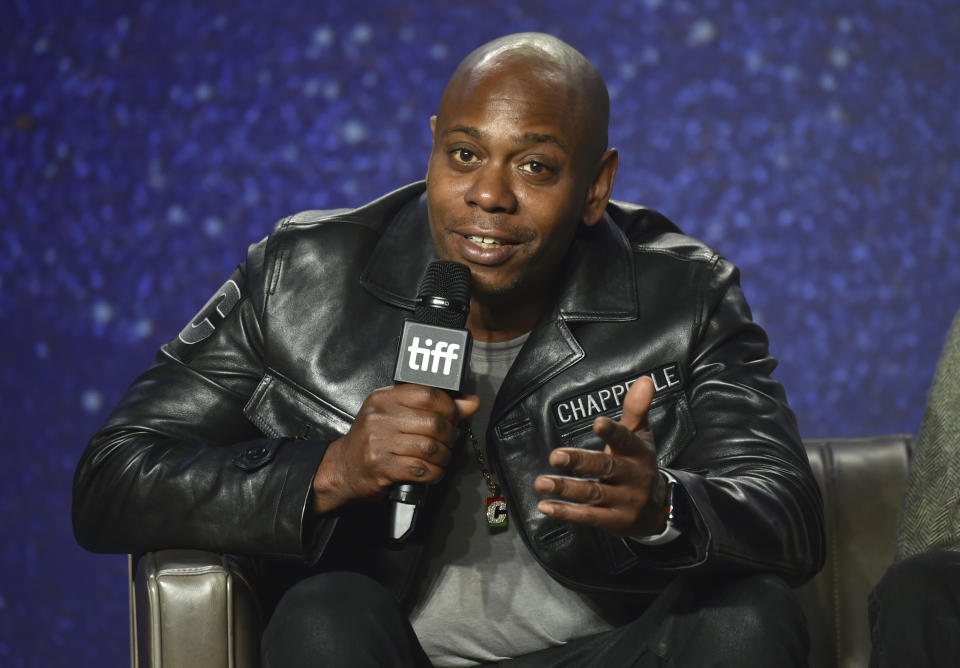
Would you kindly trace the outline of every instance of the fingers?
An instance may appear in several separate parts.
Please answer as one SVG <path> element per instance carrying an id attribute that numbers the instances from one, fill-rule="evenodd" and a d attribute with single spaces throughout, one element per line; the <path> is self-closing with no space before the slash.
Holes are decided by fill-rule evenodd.
<path id="1" fill-rule="evenodd" d="M 445 469 L 441 466 L 433 464 L 423 459 L 414 457 L 406 457 L 396 459 L 394 468 L 395 474 L 389 478 L 391 483 L 413 482 L 432 483 L 440 481 L 443 477 Z"/>
<path id="2" fill-rule="evenodd" d="M 434 413 L 454 423 L 470 417 L 480 409 L 480 398 L 476 395 L 463 395 L 451 396 L 448 392 L 435 388 L 413 384 L 402 384 L 378 389 L 373 392 L 368 399 L 376 404 L 385 404 L 394 403 L 414 410 Z"/>
<path id="3" fill-rule="evenodd" d="M 397 482 L 435 482 L 441 479 L 445 468 L 452 458 L 451 449 L 444 443 L 431 437 L 394 433 L 396 434 L 371 434 L 366 443 L 350 450 L 349 454 L 352 458 L 350 468 L 343 472 L 354 481 L 365 479 L 371 480 L 377 490 L 382 490 Z"/>
<path id="4" fill-rule="evenodd" d="M 630 452 L 626 457 L 623 452 L 627 447 L 619 451 L 614 448 L 607 448 L 603 451 L 596 451 L 577 448 L 559 448 L 552 451 L 548 460 L 551 466 L 576 473 L 599 478 L 603 480 L 627 480 L 654 468 L 653 463 L 655 452 L 651 438 L 646 434 L 630 434 L 630 438 L 636 441 L 629 446 Z M 616 423 L 610 423 L 617 427 Z"/>
<path id="5" fill-rule="evenodd" d="M 656 510 L 650 502 L 659 475 L 653 438 L 646 425 L 646 413 L 652 393 L 652 383 L 647 379 L 640 379 L 632 385 L 624 404 L 624 417 L 619 423 L 604 417 L 596 419 L 592 428 L 607 443 L 603 451 L 574 448 L 559 448 L 552 451 L 549 458 L 550 465 L 574 473 L 592 477 L 587 479 L 562 475 L 541 475 L 533 483 L 539 493 L 559 498 L 542 500 L 537 508 L 548 516 L 598 527 L 618 535 L 626 535 L 649 529 L 655 520 Z"/>
<path id="6" fill-rule="evenodd" d="M 663 495 L 663 491 L 657 492 L 660 474 L 655 474 L 653 478 L 639 485 L 580 479 L 562 476 L 539 476 L 534 482 L 535 489 L 542 494 L 549 494 L 560 498 L 542 500 L 538 504 L 538 510 L 548 516 L 598 527 L 619 535 L 642 533 L 656 533 L 660 520 L 663 499 L 657 500 L 657 494 Z M 665 488 L 665 478 L 660 487 Z"/>
<path id="7" fill-rule="evenodd" d="M 429 463 L 445 468 L 451 460 L 451 449 L 444 443 L 433 438 L 417 436 L 408 436 L 404 438 L 398 438 L 392 445 L 390 451 L 393 456 L 417 458 Z"/>
<path id="8" fill-rule="evenodd" d="M 472 414 L 479 407 L 479 398 L 471 395 L 455 400 L 447 393 L 439 389 L 410 384 L 382 388 L 371 393 L 361 412 L 363 418 L 353 425 L 366 446 L 362 448 L 365 470 L 378 472 L 377 476 L 381 485 L 399 481 L 420 481 L 433 482 L 441 478 L 443 469 L 451 460 L 451 446 L 457 438 L 457 422 L 462 414 Z"/>
<path id="9" fill-rule="evenodd" d="M 455 421 L 457 417 L 457 407 L 449 393 L 440 389 L 414 384 L 401 384 L 375 390 L 367 399 L 375 405 L 386 407 L 393 405 L 407 408 L 417 411 L 424 411 L 433 413 L 450 421 Z"/>
<path id="10" fill-rule="evenodd" d="M 548 516 L 573 522 L 598 527 L 618 535 L 630 534 L 637 521 L 637 516 L 621 506 L 605 507 L 548 500 L 538 502 L 538 510 Z"/>
<path id="11" fill-rule="evenodd" d="M 612 454 L 605 451 L 600 452 L 574 448 L 558 448 L 551 452 L 549 459 L 549 465 L 582 474 L 605 478 L 614 478 L 619 469 L 622 465 Z"/>
<path id="12" fill-rule="evenodd" d="M 603 416 L 598 418 L 593 422 L 593 430 L 614 452 L 625 453 L 648 451 L 652 449 L 652 438 L 647 427 L 647 414 L 654 392 L 653 382 L 649 377 L 643 376 L 635 381 L 630 387 L 624 399 L 622 413 L 619 423 Z"/>
<path id="13" fill-rule="evenodd" d="M 557 449 L 550 454 L 550 464 L 569 471 L 592 476 L 588 479 L 563 475 L 541 475 L 534 480 L 534 487 L 540 493 L 560 497 L 561 501 L 608 507 L 641 507 L 645 505 L 648 486 L 643 483 L 655 475 L 655 471 L 641 462 L 615 455 L 608 451 L 601 452 L 573 449 Z M 548 509 L 556 509 L 554 502 L 545 502 Z M 566 512 L 567 508 L 559 511 Z"/>
<path id="14" fill-rule="evenodd" d="M 555 495 L 562 498 L 543 500 L 538 503 L 538 510 L 548 516 L 598 527 L 619 535 L 631 533 L 639 523 L 647 505 L 647 498 L 640 489 L 627 485 L 611 484 L 593 480 L 585 480 L 560 476 L 539 476 L 533 484 L 539 493 Z"/>
<path id="15" fill-rule="evenodd" d="M 621 422 L 615 422 L 607 418 L 602 417 L 595 420 L 593 426 L 594 433 L 601 437 L 614 453 L 627 455 L 650 454 L 655 451 L 652 435 L 644 426 L 633 431 Z"/>
<path id="16" fill-rule="evenodd" d="M 624 399 L 622 415 L 619 423 L 631 431 L 636 431 L 645 425 L 647 412 L 654 395 L 654 387 L 652 379 L 646 375 L 635 381 L 630 387 Z"/>
<path id="17" fill-rule="evenodd" d="M 549 494 L 561 497 L 567 500 L 585 504 L 605 505 L 616 501 L 613 497 L 618 496 L 615 487 L 602 484 L 598 481 L 580 479 L 562 476 L 539 476 L 534 483 L 535 489 L 542 494 Z"/>
<path id="18" fill-rule="evenodd" d="M 451 444 L 456 439 L 458 422 L 474 414 L 479 409 L 480 401 L 476 395 L 465 395 L 454 398 L 444 391 L 434 388 L 411 384 L 405 384 L 375 390 L 368 398 L 361 410 L 362 417 L 371 422 L 382 422 L 384 426 L 405 434 L 429 436 Z"/>
<path id="19" fill-rule="evenodd" d="M 612 506 L 628 504 L 635 504 L 642 506 L 646 503 L 650 488 L 649 483 L 657 473 L 642 470 L 638 467 L 629 467 L 635 469 L 628 473 L 623 471 L 623 481 L 617 481 L 610 478 L 587 479 L 560 475 L 541 475 L 534 480 L 534 487 L 539 493 L 552 495 L 570 502 L 603 506 Z M 626 469 L 627 465 L 620 463 L 620 469 Z"/>
<path id="20" fill-rule="evenodd" d="M 366 398 L 348 432 L 330 445 L 314 477 L 314 508 L 321 513 L 354 501 L 381 498 L 393 484 L 400 482 L 418 482 L 431 483 L 439 481 L 451 459 L 451 447 L 458 435 L 457 423 L 477 411 L 480 399 L 473 395 L 454 398 L 440 389 L 413 384 L 402 384 L 376 389 Z"/>

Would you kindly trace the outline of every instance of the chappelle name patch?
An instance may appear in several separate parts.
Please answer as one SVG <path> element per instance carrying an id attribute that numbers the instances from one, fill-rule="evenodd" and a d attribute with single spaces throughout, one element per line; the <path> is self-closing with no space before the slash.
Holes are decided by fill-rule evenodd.
<path id="1" fill-rule="evenodd" d="M 553 417 L 558 428 L 569 427 L 586 420 L 591 420 L 602 415 L 612 415 L 622 410 L 622 403 L 631 385 L 641 377 L 648 376 L 652 379 L 654 386 L 654 400 L 660 395 L 682 388 L 682 380 L 679 365 L 675 363 L 670 363 L 630 379 L 623 380 L 560 401 L 553 406 Z"/>

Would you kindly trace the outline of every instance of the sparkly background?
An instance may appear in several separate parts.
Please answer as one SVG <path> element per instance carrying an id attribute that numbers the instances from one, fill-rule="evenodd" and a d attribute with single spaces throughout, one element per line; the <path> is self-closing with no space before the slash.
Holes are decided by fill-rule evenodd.
<path id="1" fill-rule="evenodd" d="M 279 216 L 304 208 L 355 205 L 423 175 L 429 143 L 427 120 L 455 63 L 475 45 L 507 31 L 550 30 L 583 50 L 607 77 L 613 100 L 611 141 L 622 150 L 616 197 L 655 206 L 738 264 L 757 318 L 768 330 L 805 437 L 915 431 L 948 321 L 960 305 L 960 4 L 954 1 L 667 2 L 445 2 L 394 3 L 120 2 L 4 0 L 0 5 L 0 294 L 4 442 L 0 470 L 0 666 L 119 666 L 128 662 L 124 559 L 86 554 L 72 540 L 69 519 L 71 473 L 86 440 L 161 342 L 173 336 L 232 271 L 248 242 L 261 238 Z"/>

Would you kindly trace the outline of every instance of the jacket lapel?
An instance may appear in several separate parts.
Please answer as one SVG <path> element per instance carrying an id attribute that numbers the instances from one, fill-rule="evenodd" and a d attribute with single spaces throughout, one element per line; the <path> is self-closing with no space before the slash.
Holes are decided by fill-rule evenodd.
<path id="1" fill-rule="evenodd" d="M 386 227 L 361 276 L 361 283 L 372 293 L 383 301 L 412 311 L 415 307 L 415 300 L 420 282 L 427 265 L 436 258 L 435 249 L 429 227 L 424 183 L 420 183 L 410 186 L 412 198 L 396 215 L 391 223 Z"/>
<path id="2" fill-rule="evenodd" d="M 584 358 L 585 353 L 575 334 L 576 323 L 612 321 L 619 322 L 637 319 L 638 313 L 633 254 L 626 237 L 607 215 L 595 227 L 582 227 L 574 241 L 563 270 L 562 285 L 558 298 L 541 318 L 510 370 L 498 394 L 491 418 L 491 426 L 518 402 L 550 380 Z"/>

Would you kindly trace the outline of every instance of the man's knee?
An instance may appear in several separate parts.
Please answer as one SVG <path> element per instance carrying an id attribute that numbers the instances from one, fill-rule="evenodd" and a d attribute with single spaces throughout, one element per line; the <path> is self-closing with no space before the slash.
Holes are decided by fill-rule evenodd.
<path id="1" fill-rule="evenodd" d="M 872 596 L 878 599 L 896 601 L 896 606 L 901 609 L 912 602 L 917 602 L 922 609 L 932 597 L 951 594 L 949 588 L 944 588 L 944 583 L 960 581 L 960 552 L 935 551 L 916 555 L 895 563 L 890 566 L 875 588 Z"/>
<path id="2" fill-rule="evenodd" d="M 262 645 L 263 663 L 267 668 L 283 666 L 314 665 L 320 660 L 336 665 L 381 665 L 386 657 L 392 665 L 404 665 L 403 656 L 420 649 L 405 617 L 387 590 L 369 577 L 349 572 L 333 572 L 313 576 L 294 585 L 280 600 L 264 632 Z"/>
<path id="3" fill-rule="evenodd" d="M 871 666 L 928 665 L 957 665 L 960 652 L 960 553 L 940 551 L 916 555 L 893 564 L 869 595 L 869 616 L 872 646 Z"/>
<path id="4" fill-rule="evenodd" d="M 781 578 L 766 574 L 759 574 L 723 583 L 709 582 L 693 589 L 698 602 L 693 617 L 693 628 L 688 631 L 692 650 L 704 659 L 710 659 L 710 665 L 776 665 L 780 666 L 805 665 L 809 648 L 809 642 L 804 615 L 795 594 Z"/>
<path id="5" fill-rule="evenodd" d="M 915 555 L 891 565 L 871 592 L 869 598 L 870 625 L 874 636 L 884 633 L 884 628 L 920 627 L 927 624 L 931 615 L 938 615 L 948 612 L 956 616 L 960 611 L 960 587 L 953 584 L 960 581 L 960 552 L 937 551 Z"/>

